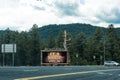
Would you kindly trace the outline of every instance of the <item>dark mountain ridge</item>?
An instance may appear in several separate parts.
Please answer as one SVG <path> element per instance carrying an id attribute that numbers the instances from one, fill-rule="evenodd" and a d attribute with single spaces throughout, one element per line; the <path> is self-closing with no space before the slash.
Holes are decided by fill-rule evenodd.
<path id="1" fill-rule="evenodd" d="M 72 24 L 64 24 L 56 25 L 56 24 L 44 26 L 39 28 L 41 36 L 41 38 L 45 38 L 44 39 L 48 38 L 49 34 L 51 33 L 56 37 L 59 33 L 60 31 L 64 31 L 65 30 L 71 34 L 73 35 L 71 36 L 74 36 L 80 33 L 81 32 L 85 33 L 86 36 L 90 36 L 93 35 L 93 34 L 95 31 L 99 26 L 94 26 L 89 24 L 85 24 L 76 23 Z M 104 30 L 105 30 L 107 29 L 103 27 L 99 27 L 102 28 Z"/>

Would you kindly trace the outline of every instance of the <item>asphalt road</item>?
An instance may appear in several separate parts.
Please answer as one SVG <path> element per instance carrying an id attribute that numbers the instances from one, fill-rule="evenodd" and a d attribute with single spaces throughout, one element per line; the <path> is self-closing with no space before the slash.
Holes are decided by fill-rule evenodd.
<path id="1" fill-rule="evenodd" d="M 44 66 L 30 67 L 26 67 L 22 66 L 24 67 L 0 67 L 0 80 L 120 80 L 120 67 L 115 67 L 115 66 L 110 67 L 102 66 Z"/>

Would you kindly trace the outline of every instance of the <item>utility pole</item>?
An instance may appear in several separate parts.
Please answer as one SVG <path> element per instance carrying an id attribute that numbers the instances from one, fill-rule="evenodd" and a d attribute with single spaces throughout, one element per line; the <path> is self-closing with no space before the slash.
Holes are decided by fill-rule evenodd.
<path id="1" fill-rule="evenodd" d="M 67 40 L 67 33 L 65 29 L 64 34 L 64 41 L 63 46 L 64 48 L 67 52 L 67 60 L 68 62 L 66 63 L 70 64 L 70 56 L 67 46 L 67 41 L 69 41 L 71 39 Z"/>
<path id="2" fill-rule="evenodd" d="M 67 49 L 67 34 L 65 29 L 64 34 L 64 41 L 63 46 L 66 51 Z"/>

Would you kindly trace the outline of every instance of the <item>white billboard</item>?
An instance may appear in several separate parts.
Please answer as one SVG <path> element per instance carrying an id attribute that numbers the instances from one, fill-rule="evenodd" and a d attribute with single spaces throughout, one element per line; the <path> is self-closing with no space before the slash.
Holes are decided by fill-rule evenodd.
<path id="1" fill-rule="evenodd" d="M 16 53 L 16 44 L 2 44 L 1 49 L 2 47 L 1 52 L 4 53 Z"/>

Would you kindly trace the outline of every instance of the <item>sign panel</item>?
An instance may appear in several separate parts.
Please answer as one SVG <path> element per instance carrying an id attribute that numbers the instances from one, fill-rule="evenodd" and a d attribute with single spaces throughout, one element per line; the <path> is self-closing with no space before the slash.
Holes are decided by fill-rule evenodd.
<path id="1" fill-rule="evenodd" d="M 14 53 L 12 52 L 16 53 L 16 44 L 2 44 L 1 48 L 2 48 L 1 52 L 4 53 Z"/>
<path id="2" fill-rule="evenodd" d="M 53 63 L 54 64 L 55 63 L 59 64 L 63 63 L 67 63 L 67 51 L 41 51 L 41 60 L 42 62 L 40 63 Z"/>

